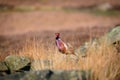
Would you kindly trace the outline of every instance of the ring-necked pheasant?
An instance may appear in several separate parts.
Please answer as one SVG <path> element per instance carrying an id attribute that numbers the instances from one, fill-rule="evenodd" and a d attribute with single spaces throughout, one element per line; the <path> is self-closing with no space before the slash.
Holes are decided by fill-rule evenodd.
<path id="1" fill-rule="evenodd" d="M 58 48 L 58 50 L 64 54 L 72 54 L 76 55 L 74 52 L 74 50 L 72 46 L 68 45 L 62 41 L 60 37 L 60 33 L 55 33 L 56 37 L 56 44 Z"/>

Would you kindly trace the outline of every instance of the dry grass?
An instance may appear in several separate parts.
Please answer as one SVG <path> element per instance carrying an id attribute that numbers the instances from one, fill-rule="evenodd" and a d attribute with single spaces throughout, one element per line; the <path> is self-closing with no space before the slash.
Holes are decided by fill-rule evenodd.
<path id="1" fill-rule="evenodd" d="M 94 75 L 95 80 L 119 80 L 120 70 L 119 59 L 120 61 L 120 55 L 113 46 L 107 46 L 103 41 L 102 43 L 96 50 L 96 48 L 92 46 L 88 49 L 87 56 L 88 57 L 84 57 L 84 58 L 79 55 L 79 57 L 78 62 L 75 56 L 71 55 L 65 55 L 60 53 L 53 42 L 54 41 L 51 35 L 48 34 L 53 34 L 53 32 L 44 32 L 44 37 L 42 32 L 41 36 L 39 33 L 36 34 L 40 35 L 40 38 L 38 38 L 39 36 L 34 36 L 31 40 L 31 37 L 23 39 L 28 36 L 23 36 L 19 39 L 17 35 L 16 39 L 17 38 L 16 42 L 15 40 L 11 41 L 13 42 L 8 42 L 8 45 L 5 46 L 11 45 L 10 43 L 15 44 L 17 43 L 18 46 L 12 45 L 14 46 L 13 48 L 16 48 L 16 52 L 14 49 L 12 52 L 12 48 L 11 48 L 10 49 L 10 55 L 13 55 L 26 56 L 30 58 L 31 58 L 32 64 L 32 70 L 41 70 L 45 69 L 64 70 L 91 70 Z M 96 28 L 90 30 L 85 29 L 81 29 L 77 31 L 73 32 L 72 31 L 68 31 L 66 35 L 66 31 L 60 32 L 64 35 L 62 36 L 64 41 L 66 42 L 67 41 L 71 43 L 75 46 L 81 45 L 82 43 L 88 40 L 91 40 L 91 37 L 98 37 L 108 31 L 106 30 L 108 29 L 101 30 L 103 32 L 100 32 L 100 28 L 99 29 L 99 30 Z M 19 48 L 20 44 L 22 45 L 22 48 Z M 18 43 L 20 42 L 18 41 L 23 41 L 23 42 Z M 88 34 L 84 33 L 87 32 L 88 32 Z M 33 33 L 32 37 L 34 35 Z M 6 46 L 5 48 L 7 49 Z M 0 54 L 3 55 L 5 54 Z M 0 59 L 2 58 L 1 56 Z M 101 29 L 103 29 L 102 27 Z M 75 48 L 77 48 L 76 46 Z M 92 80 L 94 80 L 93 78 Z"/>
<path id="2" fill-rule="evenodd" d="M 33 63 L 32 64 L 32 69 L 35 70 L 51 69 L 60 70 L 91 70 L 94 74 L 96 79 L 95 80 L 97 80 L 98 77 L 99 79 L 100 80 L 116 80 L 116 78 L 119 78 L 120 70 L 119 59 L 120 61 L 120 55 L 113 46 L 108 46 L 104 43 L 101 44 L 100 47 L 99 46 L 96 51 L 96 48 L 91 46 L 88 51 L 87 53 L 87 57 L 83 58 L 79 56 L 79 60 L 77 61 L 76 62 L 76 57 L 72 55 L 66 55 L 59 53 L 55 46 L 51 45 L 51 46 L 46 48 L 46 47 L 42 41 L 37 42 L 37 39 L 33 39 L 31 42 L 31 40 L 27 40 L 25 45 L 22 51 L 20 51 L 19 55 L 22 56 L 26 56 L 30 57 Z M 51 43 L 47 43 L 48 45 Z M 40 44 L 42 45 L 37 45 Z"/>

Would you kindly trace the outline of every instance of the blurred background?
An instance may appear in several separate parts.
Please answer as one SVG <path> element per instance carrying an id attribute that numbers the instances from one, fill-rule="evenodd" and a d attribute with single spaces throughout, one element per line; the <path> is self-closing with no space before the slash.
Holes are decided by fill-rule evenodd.
<path id="1" fill-rule="evenodd" d="M 100 27 L 112 27 L 119 24 L 120 22 L 120 1 L 118 0 L 0 0 L 0 35 L 12 35 L 23 34 L 28 32 L 43 31 L 51 31 L 70 30 L 77 30 L 81 28 L 85 28 Z"/>
<path id="2" fill-rule="evenodd" d="M 49 45 L 55 45 L 55 37 L 54 33 L 56 32 L 60 32 L 62 37 L 65 42 L 70 42 L 73 46 L 78 47 L 85 42 L 88 41 L 93 38 L 97 38 L 101 36 L 115 26 L 120 24 L 120 0 L 0 0 L 0 51 L 3 52 L 3 51 L 9 54 L 9 50 L 13 50 L 13 52 L 16 48 L 19 50 L 24 43 L 27 37 L 31 38 L 36 37 L 38 41 L 42 40 L 45 44 L 47 43 L 52 43 Z M 49 46 L 48 44 L 46 45 Z"/>

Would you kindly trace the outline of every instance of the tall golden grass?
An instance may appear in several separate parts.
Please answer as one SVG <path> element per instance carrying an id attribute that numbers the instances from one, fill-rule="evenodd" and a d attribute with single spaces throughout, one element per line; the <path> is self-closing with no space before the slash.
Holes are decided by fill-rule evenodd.
<path id="1" fill-rule="evenodd" d="M 5 44 L 5 46 L 11 45 L 10 48 L 5 47 L 6 51 L 8 48 L 9 50 L 7 51 L 11 54 L 0 54 L 0 60 L 2 60 L 8 55 L 13 55 L 26 56 L 30 58 L 32 63 L 32 70 L 36 71 L 37 70 L 51 69 L 58 70 L 90 70 L 94 76 L 94 79 L 92 78 L 91 80 L 119 80 L 120 70 L 119 59 L 120 61 L 120 53 L 111 45 L 106 45 L 106 42 L 103 41 L 97 48 L 91 45 L 87 51 L 87 56 L 85 57 L 81 57 L 81 55 L 80 55 L 77 57 L 73 55 L 66 55 L 59 52 L 54 42 L 53 35 L 49 35 L 54 33 L 46 32 L 44 32 L 44 36 L 43 33 L 37 35 L 40 35 L 33 38 L 34 33 L 33 35 L 32 33 L 28 35 L 30 36 L 21 37 L 17 36 L 15 39 L 18 38 L 17 40 L 14 40 L 14 37 L 12 37 L 12 42 L 7 42 L 7 45 Z M 80 47 L 78 46 L 89 39 L 90 41 L 91 39 L 91 37 L 99 37 L 105 33 L 109 29 L 102 28 L 84 29 L 84 28 L 77 31 L 71 31 L 65 32 L 67 31 L 60 32 L 64 35 L 61 35 L 61 36 L 65 42 L 70 42 L 75 48 Z M 32 34 L 32 40 L 31 38 L 31 34 Z M 12 43 L 13 44 L 8 44 L 8 43 Z M 80 57 L 79 58 L 79 59 L 76 58 Z M 105 30 L 100 30 L 103 29 Z M 5 43 L 6 43 L 6 41 L 4 42 Z M 86 33 L 87 32 L 89 33 Z M 14 49 L 15 48 L 17 49 Z"/>
<path id="2" fill-rule="evenodd" d="M 33 39 L 32 41 L 30 40 L 26 40 L 26 43 L 24 47 L 19 53 L 20 56 L 24 56 L 23 55 L 31 58 L 32 64 L 32 70 L 40 70 L 47 69 L 64 70 L 91 70 L 94 76 L 95 80 L 99 79 L 100 80 L 119 80 L 120 70 L 120 65 L 119 63 L 120 59 L 120 55 L 115 48 L 115 47 L 109 45 L 109 46 L 104 42 L 101 43 L 98 48 L 94 47 L 91 46 L 88 50 L 87 53 L 87 57 L 84 57 L 84 58 L 79 55 L 79 58 L 76 62 L 76 57 L 73 55 L 66 55 L 62 54 L 57 50 L 56 46 L 50 45 L 49 44 L 51 43 L 47 43 L 49 46 L 46 47 L 42 40 L 38 42 L 37 39 Z"/>

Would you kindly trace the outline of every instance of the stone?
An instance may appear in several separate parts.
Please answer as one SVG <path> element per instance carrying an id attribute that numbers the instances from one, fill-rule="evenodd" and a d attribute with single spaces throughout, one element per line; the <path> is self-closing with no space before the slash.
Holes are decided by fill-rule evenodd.
<path id="1" fill-rule="evenodd" d="M 120 41 L 120 26 L 116 26 L 116 27 L 110 30 L 104 37 L 106 40 L 107 44 L 112 44 L 118 41 Z"/>
<path id="2" fill-rule="evenodd" d="M 8 68 L 3 60 L 2 62 L 1 60 L 0 65 L 0 71 L 7 71 L 8 69 Z"/>
<path id="3" fill-rule="evenodd" d="M 82 71 L 78 70 L 72 70 L 66 71 L 62 70 L 64 71 L 59 71 L 58 75 L 55 70 L 54 73 L 55 73 L 57 74 L 53 74 L 50 78 L 50 80 L 89 80 L 90 78 L 90 73 L 89 75 L 90 71 L 88 71 L 80 70 Z M 58 71 L 57 70 L 57 72 L 58 72 Z"/>
<path id="4" fill-rule="evenodd" d="M 113 45 L 119 53 L 120 51 L 120 26 L 116 26 L 116 27 L 112 29 L 104 36 L 99 39 L 99 40 L 102 44 L 103 41 L 107 46 Z"/>
<path id="5" fill-rule="evenodd" d="M 30 59 L 26 57 L 19 56 L 9 55 L 11 56 L 7 56 L 5 59 L 5 64 L 6 64 L 10 71 L 10 72 L 19 70 L 29 65 L 27 64 L 30 64 Z"/>
<path id="6" fill-rule="evenodd" d="M 91 71 L 90 70 L 84 71 L 86 70 L 39 70 L 41 71 L 36 71 L 24 72 L 12 74 L 1 78 L 0 76 L 0 80 L 90 80 L 91 75 Z"/>
<path id="7" fill-rule="evenodd" d="M 8 74 L 9 72 L 8 68 L 3 60 L 2 62 L 1 60 L 0 65 L 0 76 L 4 76 Z"/>
<path id="8" fill-rule="evenodd" d="M 86 43 L 75 50 L 75 53 L 83 57 L 86 57 L 87 56 L 87 52 L 89 48 L 92 48 L 97 49 L 98 48 L 100 44 L 98 40 L 99 39 L 94 38 L 96 39 L 94 39 L 89 42 L 84 42 Z"/>
<path id="9" fill-rule="evenodd" d="M 106 11 L 110 10 L 114 7 L 109 3 L 104 3 L 102 4 L 101 4 L 97 6 L 96 7 L 97 10 Z"/>

